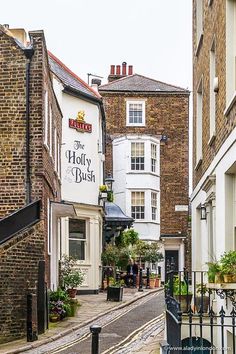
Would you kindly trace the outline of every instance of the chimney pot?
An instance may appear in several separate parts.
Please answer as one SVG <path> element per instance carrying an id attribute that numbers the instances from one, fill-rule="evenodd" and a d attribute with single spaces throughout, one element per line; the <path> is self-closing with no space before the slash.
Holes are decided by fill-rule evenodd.
<path id="1" fill-rule="evenodd" d="M 125 76 L 127 75 L 126 71 L 126 67 L 127 63 L 125 62 L 123 62 L 122 65 L 122 75 Z"/>
<path id="2" fill-rule="evenodd" d="M 111 75 L 115 75 L 115 65 L 111 65 L 110 74 Z"/>
<path id="3" fill-rule="evenodd" d="M 130 65 L 128 67 L 128 75 L 133 75 L 133 67 L 134 66 Z"/>
<path id="4" fill-rule="evenodd" d="M 121 73 L 121 67 L 122 66 L 118 65 L 116 67 L 116 75 L 120 75 Z"/>

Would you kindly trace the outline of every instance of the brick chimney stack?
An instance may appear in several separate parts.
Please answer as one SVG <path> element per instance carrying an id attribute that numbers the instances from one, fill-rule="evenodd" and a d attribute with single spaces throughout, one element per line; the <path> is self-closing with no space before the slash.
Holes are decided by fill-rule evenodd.
<path id="1" fill-rule="evenodd" d="M 128 74 L 127 71 L 127 63 L 125 62 L 123 62 L 122 65 L 111 65 L 110 69 L 110 73 L 108 77 L 108 82 L 111 82 L 115 80 L 119 79 L 128 75 L 133 75 L 133 66 L 131 65 L 128 66 Z"/>

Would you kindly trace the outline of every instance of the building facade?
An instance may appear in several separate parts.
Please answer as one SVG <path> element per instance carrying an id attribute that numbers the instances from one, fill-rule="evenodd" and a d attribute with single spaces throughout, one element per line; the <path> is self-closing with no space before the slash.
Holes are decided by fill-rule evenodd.
<path id="1" fill-rule="evenodd" d="M 235 250 L 236 244 L 236 125 L 235 113 L 236 109 L 236 83 L 235 78 L 236 72 L 235 59 L 236 49 L 235 45 L 236 33 L 236 1 L 232 0 L 221 1 L 193 0 L 193 7 L 193 192 L 191 197 L 192 219 L 192 265 L 194 270 L 207 270 L 206 263 L 218 260 L 225 251 Z M 233 338 L 230 328 L 224 333 L 225 341 L 225 346 L 231 346 Z M 216 295 L 217 312 L 225 303 Z M 229 300 L 228 307 L 229 314 L 232 308 Z M 215 344 L 221 346 L 216 337 Z"/>
<path id="2" fill-rule="evenodd" d="M 99 186 L 103 185 L 104 161 L 104 139 L 105 117 L 100 95 L 77 76 L 58 59 L 53 54 L 49 53 L 50 63 L 53 79 L 54 88 L 63 114 L 61 159 L 62 171 L 62 200 L 68 203 L 73 203 L 75 211 L 75 217 L 61 216 L 61 234 L 60 259 L 64 254 L 78 258 L 78 266 L 85 274 L 84 281 L 78 292 L 97 293 L 100 287 L 102 271 L 101 264 L 102 239 L 103 235 L 103 206 L 99 196 Z M 59 248 L 59 242 L 54 238 L 55 249 Z M 52 268 L 52 273 L 56 274 Z M 58 279 L 55 275 L 55 281 Z"/>
<path id="3" fill-rule="evenodd" d="M 183 268 L 185 261 L 185 241 L 187 233 L 188 203 L 188 112 L 189 92 L 184 89 L 148 78 L 137 74 L 133 74 L 133 68 L 124 62 L 121 67 L 112 65 L 110 74 L 108 78 L 108 83 L 99 87 L 99 91 L 103 98 L 106 115 L 107 129 L 106 164 L 107 173 L 112 173 L 114 180 L 114 190 L 115 202 L 122 208 L 125 213 L 135 219 L 134 228 L 139 232 L 140 238 L 149 242 L 160 242 L 166 260 L 165 267 L 173 263 L 178 270 Z"/>
<path id="4" fill-rule="evenodd" d="M 0 69 L 0 148 L 1 154 L 0 165 L 0 219 L 1 238 L 0 245 L 0 303 L 1 307 L 0 324 L 0 342 L 12 340 L 26 335 L 27 310 L 26 305 L 26 295 L 32 293 L 38 299 L 39 263 L 42 262 L 42 282 L 50 286 L 50 265 L 51 261 L 50 246 L 51 203 L 60 201 L 60 177 L 59 154 L 61 142 L 61 125 L 62 115 L 53 90 L 48 63 L 47 52 L 43 31 L 33 31 L 28 34 L 22 29 L 9 30 L 9 27 L 0 26 L 0 50 L 1 54 Z"/>

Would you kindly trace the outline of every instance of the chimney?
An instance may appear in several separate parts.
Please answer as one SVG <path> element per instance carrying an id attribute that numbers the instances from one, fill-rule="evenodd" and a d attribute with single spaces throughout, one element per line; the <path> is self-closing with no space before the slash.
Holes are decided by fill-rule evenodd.
<path id="1" fill-rule="evenodd" d="M 99 79 L 92 79 L 91 84 L 91 88 L 92 88 L 96 91 L 98 92 L 98 88 L 101 84 L 101 80 Z"/>
<path id="2" fill-rule="evenodd" d="M 130 65 L 128 67 L 128 75 L 133 75 L 133 67 L 134 66 Z"/>
<path id="3" fill-rule="evenodd" d="M 125 62 L 123 62 L 122 65 L 122 76 L 126 76 L 127 75 L 126 72 L 126 67 L 127 63 Z"/>
<path id="4" fill-rule="evenodd" d="M 111 65 L 110 68 L 110 73 L 108 77 L 108 82 L 111 82 L 115 80 L 119 79 L 128 75 L 133 75 L 133 66 L 131 65 L 129 65 L 127 69 L 127 63 L 125 62 L 123 62 L 122 65 Z M 128 68 L 128 72 L 127 74 L 127 70 Z"/>
<path id="5" fill-rule="evenodd" d="M 17 28 L 13 29 L 9 28 L 8 29 L 13 37 L 17 39 L 20 42 L 26 47 L 27 45 L 27 36 L 26 31 L 22 28 Z"/>

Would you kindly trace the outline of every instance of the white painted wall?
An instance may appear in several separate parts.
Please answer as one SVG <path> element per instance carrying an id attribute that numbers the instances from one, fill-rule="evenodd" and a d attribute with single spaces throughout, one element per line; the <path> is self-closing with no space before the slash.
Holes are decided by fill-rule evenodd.
<path id="1" fill-rule="evenodd" d="M 98 201 L 99 187 L 102 183 L 102 157 L 101 148 L 102 144 L 101 135 L 101 119 L 98 106 L 78 98 L 63 93 L 62 101 L 63 119 L 62 152 L 62 199 L 75 202 L 98 205 Z M 75 129 L 69 128 L 69 118 L 76 119 L 77 113 L 80 111 L 85 111 L 85 122 L 92 124 L 92 133 L 83 132 L 79 132 Z"/>

